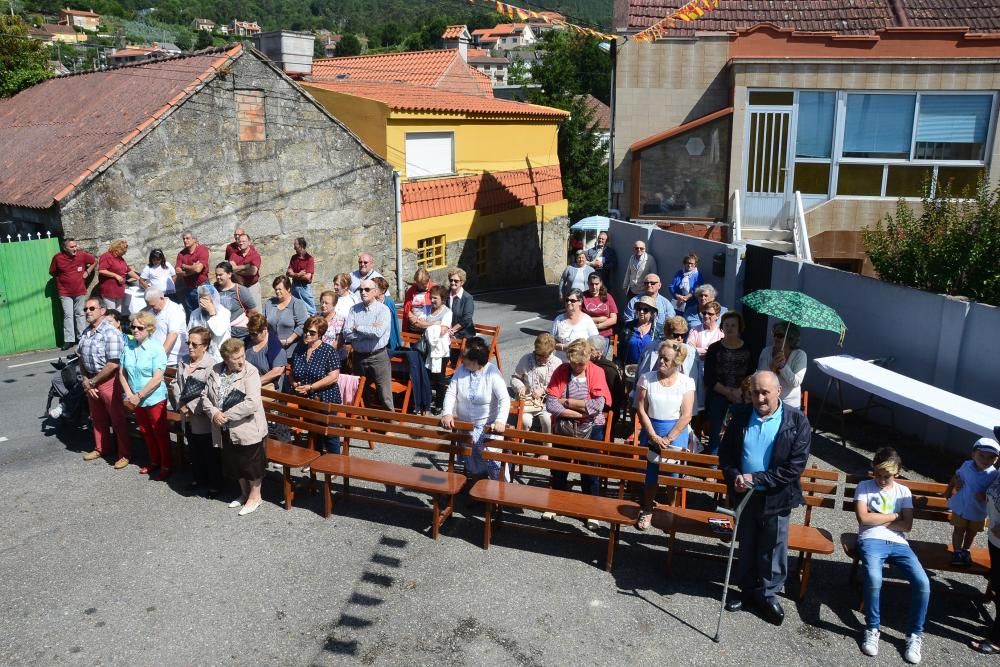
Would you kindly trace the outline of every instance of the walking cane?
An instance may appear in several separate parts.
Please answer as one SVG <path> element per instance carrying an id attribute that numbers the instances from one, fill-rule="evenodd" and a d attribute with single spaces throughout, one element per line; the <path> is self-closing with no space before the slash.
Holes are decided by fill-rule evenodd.
<path id="1" fill-rule="evenodd" d="M 726 600 L 729 587 L 730 577 L 736 542 L 736 537 L 741 516 L 753 492 L 752 485 L 734 511 L 727 508 L 718 507 L 717 511 L 734 518 L 734 525 L 730 542 L 725 578 L 718 621 L 716 631 L 712 641 L 717 643 L 720 641 L 721 625 L 723 615 L 725 611 Z"/>

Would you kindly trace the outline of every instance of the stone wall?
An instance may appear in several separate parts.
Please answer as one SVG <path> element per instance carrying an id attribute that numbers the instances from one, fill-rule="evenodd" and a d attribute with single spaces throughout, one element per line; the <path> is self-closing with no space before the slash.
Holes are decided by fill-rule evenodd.
<path id="1" fill-rule="evenodd" d="M 566 266 L 569 231 L 569 222 L 567 217 L 557 217 L 548 221 L 510 227 L 487 235 L 447 243 L 448 267 L 431 271 L 433 282 L 447 285 L 447 270 L 456 265 L 468 273 L 466 287 L 471 290 L 479 290 L 509 287 L 523 287 L 557 282 Z M 411 280 L 417 267 L 417 257 L 415 251 L 404 249 L 403 262 L 404 269 L 403 276 L 406 281 Z M 485 271 L 480 271 L 479 254 L 480 237 L 486 241 Z"/>
<path id="2" fill-rule="evenodd" d="M 391 168 L 297 88 L 249 50 L 244 52 L 225 74 L 221 74 L 184 103 L 112 165 L 69 197 L 61 209 L 63 233 L 77 237 L 85 249 L 103 252 L 112 240 L 125 237 L 130 243 L 127 259 L 136 266 L 144 266 L 150 249 L 161 247 L 171 262 L 181 247 L 181 231 L 192 229 L 210 249 L 213 264 L 220 260 L 236 226 L 244 226 L 262 256 L 263 292 L 268 296 L 270 280 L 285 271 L 295 237 L 304 236 L 317 260 L 316 282 L 327 287 L 335 273 L 357 269 L 357 255 L 364 250 L 376 256 L 379 270 L 395 285 L 395 226 Z M 241 141 L 235 95 L 243 90 L 262 91 L 265 99 L 265 141 Z"/>

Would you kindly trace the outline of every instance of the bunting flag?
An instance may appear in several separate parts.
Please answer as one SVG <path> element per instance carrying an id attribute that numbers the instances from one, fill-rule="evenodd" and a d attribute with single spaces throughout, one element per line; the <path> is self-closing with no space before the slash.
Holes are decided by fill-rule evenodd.
<path id="1" fill-rule="evenodd" d="M 718 7 L 719 0 L 691 0 L 684 5 L 648 28 L 632 36 L 634 40 L 641 42 L 651 42 L 666 36 L 667 29 L 678 27 L 679 23 L 695 21 Z"/>
<path id="2" fill-rule="evenodd" d="M 492 0 L 495 11 L 502 16 L 513 19 L 524 21 L 530 18 L 546 19 L 552 24 L 561 26 L 569 30 L 592 36 L 603 41 L 612 41 L 617 39 L 616 36 L 600 32 L 591 28 L 581 26 L 557 19 L 544 17 L 541 13 L 532 10 L 519 7 L 497 0 Z M 476 0 L 469 0 L 469 4 L 475 4 Z"/>

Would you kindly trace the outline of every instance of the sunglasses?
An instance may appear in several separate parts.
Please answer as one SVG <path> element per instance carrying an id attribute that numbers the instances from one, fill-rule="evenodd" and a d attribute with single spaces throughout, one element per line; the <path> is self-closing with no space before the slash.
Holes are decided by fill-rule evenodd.
<path id="1" fill-rule="evenodd" d="M 681 333 L 673 333 L 669 337 L 679 339 L 683 340 L 685 338 L 685 334 Z"/>
<path id="2" fill-rule="evenodd" d="M 657 281 L 644 281 L 643 285 L 656 285 L 660 283 Z"/>
<path id="3" fill-rule="evenodd" d="M 139 325 L 131 325 L 131 330 L 136 331 L 143 331 L 147 328 L 146 327 Z"/>
<path id="4" fill-rule="evenodd" d="M 200 343 L 193 341 L 189 340 L 186 344 L 190 347 L 202 347 L 206 345 L 204 343 Z"/>
<path id="5" fill-rule="evenodd" d="M 644 313 L 648 314 L 653 312 L 652 310 L 645 308 L 637 308 L 636 311 L 638 313 Z"/>
<path id="6" fill-rule="evenodd" d="M 368 288 L 363 287 L 359 288 L 359 291 L 362 292 L 366 293 L 374 290 L 376 288 Z"/>
<path id="7" fill-rule="evenodd" d="M 641 246 L 634 246 L 633 250 L 640 250 L 644 251 L 645 249 L 645 247 Z"/>
<path id="8" fill-rule="evenodd" d="M 578 303 L 581 301 L 578 299 L 566 299 L 565 302 L 568 303 Z"/>
<path id="9" fill-rule="evenodd" d="M 451 283 L 459 283 L 462 281 L 458 279 L 449 279 L 448 282 Z"/>
<path id="10" fill-rule="evenodd" d="M 101 309 L 98 307 L 86 307 L 85 306 L 84 311 L 88 312 L 93 311 L 97 311 Z"/>
<path id="11" fill-rule="evenodd" d="M 307 330 L 303 332 L 305 333 L 303 334 L 309 335 L 318 336 L 319 332 L 316 330 Z"/>

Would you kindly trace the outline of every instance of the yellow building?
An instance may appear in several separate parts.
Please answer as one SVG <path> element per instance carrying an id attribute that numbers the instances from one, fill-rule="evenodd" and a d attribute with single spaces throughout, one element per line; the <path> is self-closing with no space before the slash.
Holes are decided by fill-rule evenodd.
<path id="1" fill-rule="evenodd" d="M 563 194 L 557 149 L 558 124 L 569 115 L 561 110 L 493 98 L 488 78 L 464 63 L 456 50 L 321 60 L 314 62 L 312 80 L 302 83 L 314 97 L 400 172 L 403 275 L 408 278 L 419 265 L 432 271 L 458 265 L 467 271 L 470 283 L 478 287 L 538 283 L 545 268 L 564 265 L 567 205 Z"/>

